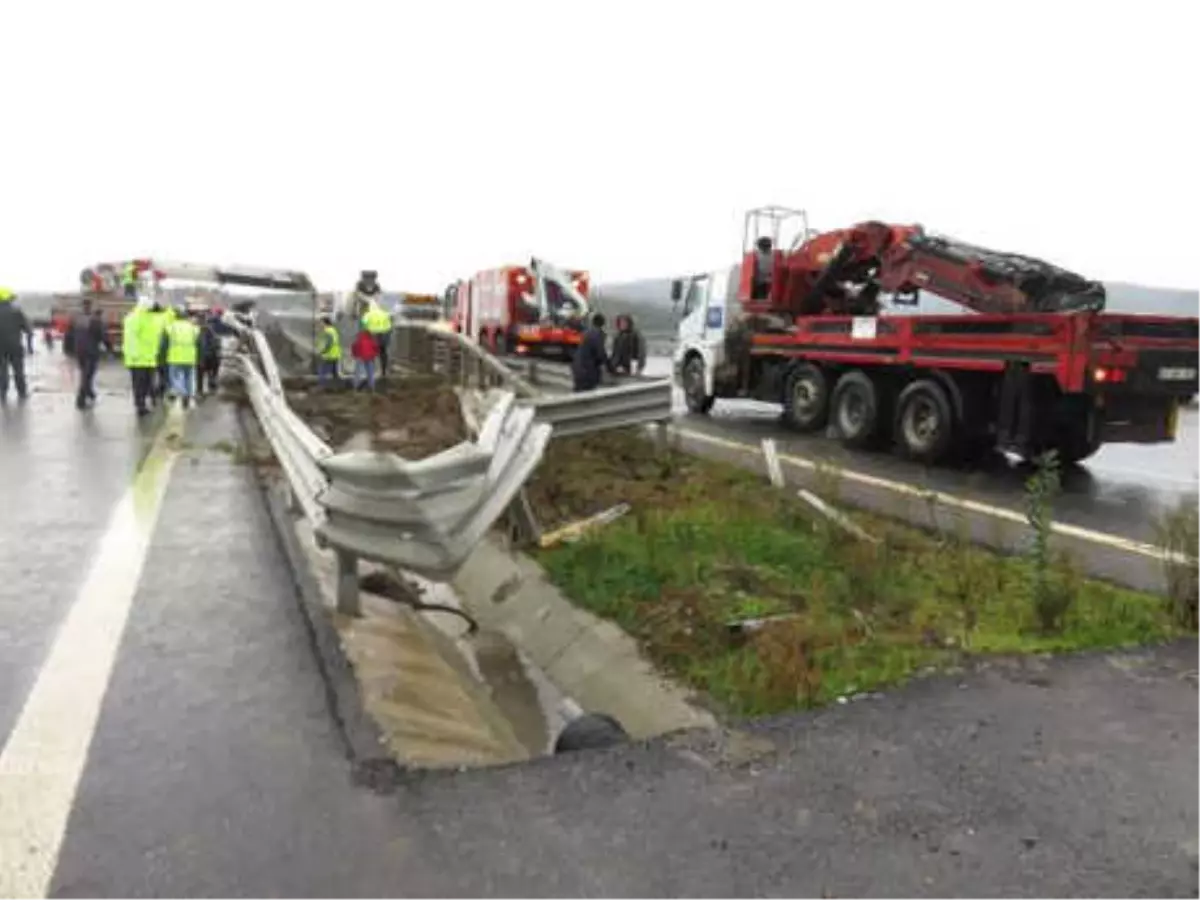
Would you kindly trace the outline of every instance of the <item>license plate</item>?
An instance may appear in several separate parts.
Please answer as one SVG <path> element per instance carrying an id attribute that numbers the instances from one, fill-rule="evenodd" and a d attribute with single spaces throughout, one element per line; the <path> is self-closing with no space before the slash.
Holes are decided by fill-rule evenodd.
<path id="1" fill-rule="evenodd" d="M 1197 369 L 1193 368 L 1177 367 L 1163 367 L 1158 370 L 1158 379 L 1164 381 L 1187 381 L 1196 379 L 1197 375 Z"/>

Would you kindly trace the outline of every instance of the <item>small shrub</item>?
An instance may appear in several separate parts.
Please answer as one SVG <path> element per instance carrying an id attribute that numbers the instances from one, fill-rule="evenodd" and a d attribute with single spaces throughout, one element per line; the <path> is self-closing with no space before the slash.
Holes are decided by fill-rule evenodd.
<path id="1" fill-rule="evenodd" d="M 1032 542 L 1030 552 L 1032 567 L 1031 599 L 1038 622 L 1044 634 L 1060 631 L 1063 618 L 1072 598 L 1064 588 L 1062 582 L 1054 577 L 1050 540 L 1052 533 L 1054 502 L 1061 488 L 1059 463 L 1056 451 L 1051 450 L 1035 459 L 1036 472 L 1027 480 L 1025 487 L 1026 516 L 1032 530 Z"/>
<path id="2" fill-rule="evenodd" d="M 1077 568 L 1066 553 L 1052 556 L 1047 574 L 1042 582 L 1040 591 L 1034 598 L 1034 609 L 1040 629 L 1047 634 L 1056 634 L 1062 631 L 1066 615 L 1079 591 L 1081 584 L 1081 578 Z"/>
<path id="3" fill-rule="evenodd" d="M 1197 553 L 1200 537 L 1200 506 L 1195 496 L 1182 499 L 1176 507 L 1164 516 L 1158 526 L 1158 544 L 1163 553 L 1164 572 L 1166 576 L 1168 609 L 1173 621 L 1182 628 L 1196 630 L 1198 622 L 1198 596 L 1200 592 L 1200 572 L 1197 561 Z"/>

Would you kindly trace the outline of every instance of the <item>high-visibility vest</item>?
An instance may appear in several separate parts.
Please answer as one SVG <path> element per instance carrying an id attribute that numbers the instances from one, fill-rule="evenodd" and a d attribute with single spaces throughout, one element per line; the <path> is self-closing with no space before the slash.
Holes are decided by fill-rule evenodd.
<path id="1" fill-rule="evenodd" d="M 362 324 L 367 331 L 373 334 L 382 334 L 391 331 L 392 327 L 391 317 L 385 310 L 376 305 L 372 305 L 363 317 Z"/>
<path id="2" fill-rule="evenodd" d="M 136 308 L 124 317 L 122 332 L 122 352 L 125 365 L 129 368 L 153 368 L 157 366 L 159 333 L 152 314 L 141 308 Z"/>
<path id="3" fill-rule="evenodd" d="M 328 346 L 322 350 L 320 355 L 323 360 L 336 362 L 341 359 L 340 335 L 336 328 L 331 325 L 327 325 L 323 330 Z"/>
<path id="4" fill-rule="evenodd" d="M 195 366 L 197 359 L 197 345 L 199 330 L 191 321 L 185 318 L 180 318 L 171 323 L 168 327 L 167 332 L 168 345 L 167 358 L 168 365 L 183 366 Z"/>
<path id="5" fill-rule="evenodd" d="M 134 263 L 130 262 L 123 267 L 122 282 L 124 284 L 136 284 L 137 280 L 136 267 Z"/>

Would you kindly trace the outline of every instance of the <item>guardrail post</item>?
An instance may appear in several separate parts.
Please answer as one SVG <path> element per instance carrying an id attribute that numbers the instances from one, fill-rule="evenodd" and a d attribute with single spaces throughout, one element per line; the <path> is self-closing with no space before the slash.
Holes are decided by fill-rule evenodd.
<path id="1" fill-rule="evenodd" d="M 665 421 L 656 423 L 655 434 L 655 441 L 658 453 L 665 453 L 671 449 L 671 437 L 669 423 Z"/>
<path id="2" fill-rule="evenodd" d="M 361 616 L 361 601 L 358 574 L 358 558 L 351 553 L 340 549 L 335 551 L 336 561 L 336 576 L 337 580 L 336 599 L 337 611 L 345 615 L 356 617 Z"/>
<path id="3" fill-rule="evenodd" d="M 541 527 L 528 496 L 526 488 L 522 487 L 508 509 L 508 516 L 510 527 L 510 541 L 514 544 L 536 544 L 540 541 L 542 534 Z"/>

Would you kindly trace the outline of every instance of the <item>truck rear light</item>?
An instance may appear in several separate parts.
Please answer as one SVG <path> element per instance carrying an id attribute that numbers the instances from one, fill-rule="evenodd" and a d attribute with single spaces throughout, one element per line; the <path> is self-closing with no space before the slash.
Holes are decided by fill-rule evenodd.
<path id="1" fill-rule="evenodd" d="M 1125 370 L 1116 368 L 1098 367 L 1093 371 L 1093 380 L 1098 384 L 1110 383 L 1117 384 L 1125 382 L 1127 377 Z"/>

